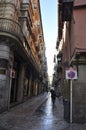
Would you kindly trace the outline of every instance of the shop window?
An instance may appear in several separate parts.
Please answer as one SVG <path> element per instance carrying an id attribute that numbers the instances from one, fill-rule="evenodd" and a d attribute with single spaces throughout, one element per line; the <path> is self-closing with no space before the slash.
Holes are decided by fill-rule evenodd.
<path id="1" fill-rule="evenodd" d="M 6 69 L 0 69 L 0 75 L 5 75 L 6 73 Z"/>

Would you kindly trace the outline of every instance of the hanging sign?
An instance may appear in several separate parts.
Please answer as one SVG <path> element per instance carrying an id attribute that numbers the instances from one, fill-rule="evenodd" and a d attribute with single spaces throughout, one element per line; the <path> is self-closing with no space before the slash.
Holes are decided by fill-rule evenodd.
<path id="1" fill-rule="evenodd" d="M 11 69 L 10 77 L 13 78 L 15 78 L 15 70 L 13 69 Z"/>

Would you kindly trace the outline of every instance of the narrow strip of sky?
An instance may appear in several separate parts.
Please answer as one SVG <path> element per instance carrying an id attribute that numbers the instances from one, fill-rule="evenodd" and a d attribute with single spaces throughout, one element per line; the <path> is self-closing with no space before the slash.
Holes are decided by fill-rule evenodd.
<path id="1" fill-rule="evenodd" d="M 52 76 L 53 72 L 53 67 L 54 63 L 53 65 L 54 54 L 56 54 L 56 48 L 55 50 L 56 46 L 57 32 L 57 0 L 40 0 L 40 4 L 41 10 L 42 21 L 43 27 L 44 37 L 46 48 L 46 53 L 48 68 L 48 72 L 49 76 Z"/>

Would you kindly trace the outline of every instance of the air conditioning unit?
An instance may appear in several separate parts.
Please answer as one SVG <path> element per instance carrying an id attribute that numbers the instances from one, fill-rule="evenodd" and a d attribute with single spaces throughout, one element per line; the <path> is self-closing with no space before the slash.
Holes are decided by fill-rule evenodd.
<path id="1" fill-rule="evenodd" d="M 37 36 L 39 37 L 37 38 L 42 38 L 42 34 L 41 34 Z"/>
<path id="2" fill-rule="evenodd" d="M 34 25 L 36 26 L 40 26 L 40 21 L 35 21 Z"/>
<path id="3" fill-rule="evenodd" d="M 40 26 L 40 21 L 37 21 L 37 26 Z"/>

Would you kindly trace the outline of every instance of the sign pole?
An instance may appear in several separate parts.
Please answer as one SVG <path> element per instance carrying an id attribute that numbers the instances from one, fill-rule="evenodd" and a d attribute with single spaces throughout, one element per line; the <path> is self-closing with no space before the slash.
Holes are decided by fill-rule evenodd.
<path id="1" fill-rule="evenodd" d="M 72 113 L 73 115 L 72 110 L 72 103 L 73 105 L 72 98 L 72 88 L 73 86 L 72 85 L 73 79 L 77 79 L 77 73 L 76 69 L 75 69 L 71 67 L 70 68 L 66 70 L 66 79 L 70 79 L 70 123 L 72 123 Z"/>
<path id="2" fill-rule="evenodd" d="M 72 123 L 72 78 L 70 81 L 70 123 Z"/>

